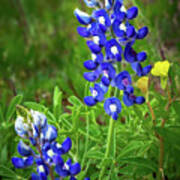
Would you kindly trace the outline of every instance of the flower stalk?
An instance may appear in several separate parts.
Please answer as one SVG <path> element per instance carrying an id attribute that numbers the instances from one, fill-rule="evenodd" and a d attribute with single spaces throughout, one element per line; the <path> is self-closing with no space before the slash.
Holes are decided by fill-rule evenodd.
<path id="1" fill-rule="evenodd" d="M 111 117 L 109 122 L 109 126 L 107 139 L 107 143 L 105 155 L 104 159 L 103 159 L 101 164 L 102 166 L 99 177 L 99 180 L 102 180 L 107 166 L 106 160 L 108 159 L 110 155 L 110 151 L 113 140 L 113 136 L 115 129 L 115 122 L 113 118 Z M 116 88 L 114 94 L 117 98 L 119 92 Z"/>
<path id="2" fill-rule="evenodd" d="M 15 129 L 17 134 L 23 139 L 27 142 L 28 140 L 29 142 L 28 144 L 24 143 L 23 140 L 20 141 L 17 148 L 19 153 L 22 157 L 13 157 L 12 162 L 15 168 L 24 168 L 35 165 L 37 169 L 37 173 L 32 173 L 31 179 L 33 180 L 42 179 L 46 180 L 49 175 L 51 180 L 59 179 L 60 178 L 69 177 L 74 180 L 76 175 L 80 173 L 81 167 L 79 163 L 77 162 L 73 164 L 72 159 L 69 158 L 65 163 L 63 156 L 69 152 L 72 146 L 72 140 L 68 137 L 64 140 L 62 144 L 57 143 L 57 139 L 58 133 L 56 127 L 52 126 L 53 125 L 48 124 L 47 117 L 43 114 L 37 111 L 31 110 L 30 111 L 22 106 L 18 106 L 18 116 L 15 122 Z M 34 146 L 34 148 L 31 147 Z"/>
<path id="3" fill-rule="evenodd" d="M 109 158 L 110 150 L 112 143 L 113 138 L 114 126 L 115 122 L 112 117 L 111 119 L 110 117 L 109 126 L 109 127 L 107 139 L 107 145 L 106 149 L 105 156 L 102 162 L 103 167 L 101 169 L 99 177 L 99 180 L 102 180 L 107 166 L 107 163 L 104 162 Z"/>

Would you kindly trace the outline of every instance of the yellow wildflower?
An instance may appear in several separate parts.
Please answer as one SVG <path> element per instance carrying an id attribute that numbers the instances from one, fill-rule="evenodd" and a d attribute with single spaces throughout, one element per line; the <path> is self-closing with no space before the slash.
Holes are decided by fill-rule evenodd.
<path id="1" fill-rule="evenodd" d="M 142 77 L 137 81 L 137 87 L 144 93 L 146 93 L 148 90 L 148 84 L 149 78 L 146 76 Z"/>
<path id="2" fill-rule="evenodd" d="M 168 60 L 164 61 L 159 61 L 156 63 L 155 64 L 152 70 L 151 69 L 151 74 L 155 76 L 166 77 L 168 76 L 168 72 L 170 67 L 170 64 Z"/>

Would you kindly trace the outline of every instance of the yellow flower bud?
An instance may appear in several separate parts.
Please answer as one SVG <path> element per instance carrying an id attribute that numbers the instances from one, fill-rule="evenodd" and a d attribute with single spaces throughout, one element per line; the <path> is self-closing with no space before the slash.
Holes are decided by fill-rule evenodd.
<path id="1" fill-rule="evenodd" d="M 159 61 L 156 63 L 155 64 L 152 70 L 151 69 L 151 74 L 155 76 L 165 77 L 168 76 L 168 72 L 170 67 L 170 65 L 169 61 L 165 60 L 167 61 Z"/>
<path id="2" fill-rule="evenodd" d="M 149 78 L 146 76 L 142 77 L 137 81 L 137 86 L 142 92 L 146 94 L 148 90 L 148 84 Z"/>

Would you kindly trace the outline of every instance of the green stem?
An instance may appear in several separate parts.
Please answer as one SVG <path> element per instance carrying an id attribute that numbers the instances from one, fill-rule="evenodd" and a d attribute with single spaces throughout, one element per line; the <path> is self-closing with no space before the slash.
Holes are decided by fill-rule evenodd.
<path id="1" fill-rule="evenodd" d="M 85 144 L 85 150 L 81 164 L 83 168 L 84 167 L 85 159 L 86 159 L 86 155 L 88 150 L 89 138 L 89 114 L 87 114 L 86 119 L 86 130 L 87 134 Z"/>
<path id="2" fill-rule="evenodd" d="M 110 118 L 109 127 L 107 139 L 107 145 L 104 159 L 102 161 L 101 166 L 102 166 L 99 177 L 99 180 L 102 180 L 107 166 L 107 163 L 106 162 L 109 157 L 110 153 L 110 149 L 112 148 L 111 146 L 113 141 L 114 127 L 115 129 L 114 123 L 115 125 L 115 121 L 112 117 Z M 118 97 L 119 90 L 116 88 L 114 94 L 115 97 Z"/>
<path id="3" fill-rule="evenodd" d="M 102 180 L 103 178 L 104 173 L 106 169 L 106 165 L 107 165 L 105 162 L 109 156 L 111 146 L 113 138 L 114 122 L 115 124 L 114 119 L 110 118 L 109 127 L 107 141 L 107 146 L 104 159 L 103 159 L 102 163 L 103 167 L 101 169 L 100 173 L 99 180 Z"/>

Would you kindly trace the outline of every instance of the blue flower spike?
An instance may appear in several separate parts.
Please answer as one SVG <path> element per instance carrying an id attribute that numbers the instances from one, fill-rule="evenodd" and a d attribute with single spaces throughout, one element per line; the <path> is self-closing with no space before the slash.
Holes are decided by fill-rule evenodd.
<path id="1" fill-rule="evenodd" d="M 145 76 L 151 71 L 152 67 L 151 65 L 146 65 L 144 68 L 141 63 L 147 59 L 147 53 L 144 51 L 136 52 L 133 46 L 136 42 L 136 40 L 140 40 L 145 38 L 149 32 L 147 27 L 145 26 L 137 30 L 131 21 L 138 16 L 138 8 L 134 6 L 127 9 L 124 5 L 123 0 L 105 0 L 103 5 L 100 1 L 94 0 L 84 0 L 87 6 L 93 8 L 92 15 L 86 15 L 87 19 L 85 24 L 83 18 L 79 19 L 81 13 L 78 12 L 76 16 L 82 25 L 83 23 L 85 27 L 78 27 L 77 31 L 82 37 L 86 38 L 86 42 L 92 54 L 92 59 L 88 60 L 84 62 L 84 66 L 89 72 L 84 72 L 84 78 L 88 81 L 95 84 L 96 87 L 90 88 L 91 96 L 86 96 L 84 99 L 84 103 L 88 106 L 93 106 L 100 102 L 104 101 L 104 108 L 106 113 L 114 119 L 116 120 L 118 119 L 118 115 L 121 111 L 121 104 L 120 100 L 115 97 L 111 98 L 106 96 L 106 92 L 107 93 L 111 86 L 119 90 L 123 91 L 123 101 L 125 105 L 130 106 L 134 104 L 141 104 L 145 102 L 144 97 L 135 95 L 133 85 L 133 80 L 130 74 L 125 68 L 121 72 L 119 66 L 123 67 L 121 64 L 123 55 L 127 65 L 128 63 L 136 75 L 140 77 Z"/>
<path id="2" fill-rule="evenodd" d="M 76 179 L 76 175 L 80 174 L 81 167 L 78 162 L 73 163 L 70 158 L 65 164 L 63 157 L 65 155 L 70 151 L 72 146 L 72 140 L 68 137 L 60 144 L 56 141 L 58 133 L 56 128 L 48 123 L 47 118 L 45 115 L 37 111 L 31 110 L 29 111 L 23 107 L 20 107 L 27 112 L 22 115 L 28 114 L 29 118 L 18 115 L 15 124 L 15 129 L 17 134 L 22 138 L 27 140 L 23 142 L 22 140 L 18 143 L 17 148 L 18 152 L 21 157 L 12 157 L 11 161 L 15 168 L 21 169 L 26 168 L 30 166 L 36 166 L 37 172 L 32 174 L 31 180 L 47 180 L 51 170 L 51 176 L 53 172 L 53 174 L 56 179 L 60 179 L 64 177 L 68 177 L 71 179 Z M 98 85 L 94 86 L 98 91 L 101 87 Z M 99 95 L 96 100 L 102 100 Z M 29 139 L 29 143 L 24 143 L 28 141 Z M 101 92 L 105 93 L 102 89 Z M 56 176 L 58 173 L 59 177 Z M 55 172 L 52 171 L 55 170 Z"/>

